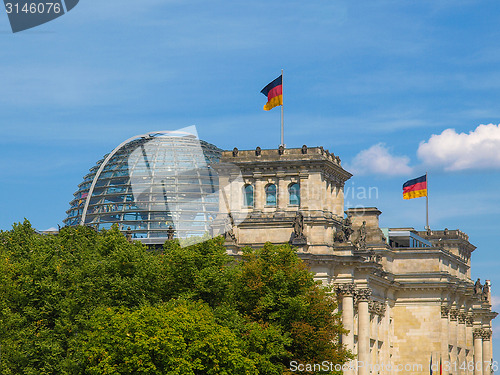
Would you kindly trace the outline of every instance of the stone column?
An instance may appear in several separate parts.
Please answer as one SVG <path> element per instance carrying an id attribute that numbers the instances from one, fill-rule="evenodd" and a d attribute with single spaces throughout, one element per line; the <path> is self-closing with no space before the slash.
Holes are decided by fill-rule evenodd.
<path id="1" fill-rule="evenodd" d="M 354 284 L 351 283 L 347 284 L 337 284 L 336 289 L 337 294 L 342 300 L 342 321 L 344 328 L 349 332 L 342 335 L 342 342 L 344 346 L 354 354 L 354 298 L 355 288 Z M 348 369 L 343 373 L 346 375 L 350 375 L 354 373 L 353 371 Z"/>
<path id="2" fill-rule="evenodd" d="M 461 350 L 459 355 L 457 359 L 457 370 L 458 374 L 466 375 L 466 363 L 465 366 L 465 370 L 463 365 L 466 361 L 466 323 L 467 315 L 464 311 L 460 311 L 458 317 L 458 332 L 457 336 L 458 346 Z"/>
<path id="3" fill-rule="evenodd" d="M 483 373 L 483 362 L 482 347 L 482 329 L 478 328 L 475 328 L 473 332 L 474 342 L 474 367 L 475 369 L 474 374 L 477 375 L 482 375 Z"/>
<path id="4" fill-rule="evenodd" d="M 490 373 L 490 363 L 492 359 L 490 356 L 491 350 L 491 340 L 492 332 L 490 328 L 489 327 L 487 328 L 482 330 L 482 353 L 483 361 L 482 363 L 483 371 L 485 375 Z"/>
<path id="5" fill-rule="evenodd" d="M 457 334 L 458 332 L 458 316 L 459 312 L 456 308 L 452 307 L 450 310 L 450 321 L 449 326 L 450 324 L 449 333 L 450 333 L 449 338 L 450 343 L 452 346 L 452 350 L 450 354 L 452 364 L 455 360 L 457 364 L 457 372 L 458 370 L 458 358 L 457 354 L 458 340 Z"/>
<path id="6" fill-rule="evenodd" d="M 371 290 L 367 288 L 357 290 L 358 304 L 358 361 L 360 364 L 358 371 L 358 375 L 368 375 L 369 371 L 370 353 L 369 354 L 370 344 L 370 328 L 369 299 L 371 295 Z"/>
<path id="7" fill-rule="evenodd" d="M 473 362 L 474 361 L 473 354 L 474 353 L 473 346 L 474 345 L 473 340 L 473 315 L 469 313 L 466 320 L 466 347 L 469 351 L 469 355 L 466 358 L 467 374 L 469 375 L 473 375 L 474 371 L 470 371 L 468 366 L 469 362 Z"/>
<path id="8" fill-rule="evenodd" d="M 450 307 L 447 305 L 441 305 L 441 335 L 440 339 L 441 347 L 441 357 L 444 361 L 448 361 L 449 339 L 449 317 Z M 443 366 L 443 370 L 442 374 L 447 375 L 448 373 L 446 366 Z"/>

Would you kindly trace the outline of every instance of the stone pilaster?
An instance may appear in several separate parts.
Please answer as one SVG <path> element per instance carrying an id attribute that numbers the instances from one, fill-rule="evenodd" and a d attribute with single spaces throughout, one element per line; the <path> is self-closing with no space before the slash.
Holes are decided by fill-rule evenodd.
<path id="1" fill-rule="evenodd" d="M 473 362 L 474 360 L 473 354 L 474 352 L 473 330 L 473 314 L 469 313 L 466 320 L 466 347 L 469 351 L 469 353 L 466 359 L 467 366 L 469 362 Z M 469 375 L 471 375 L 475 372 L 469 370 L 469 367 L 467 367 L 467 372 L 465 372 Z"/>
<path id="2" fill-rule="evenodd" d="M 458 332 L 458 316 L 459 312 L 456 308 L 452 307 L 450 310 L 449 334 L 449 344 L 453 346 L 450 355 L 451 362 L 458 362 L 457 354 L 458 340 L 457 334 Z"/>
<path id="3" fill-rule="evenodd" d="M 441 305 L 441 333 L 440 337 L 441 349 L 441 358 L 448 360 L 449 335 L 449 319 L 450 307 L 447 305 Z M 444 365 L 443 368 L 443 375 L 447 375 L 449 373 Z"/>
<path id="4" fill-rule="evenodd" d="M 369 301 L 372 291 L 367 288 L 357 290 L 358 304 L 358 363 L 360 363 L 358 370 L 358 375 L 369 375 L 369 367 L 370 355 L 369 351 L 370 347 L 370 324 Z"/>
<path id="5" fill-rule="evenodd" d="M 458 327 L 457 338 L 458 346 L 461 350 L 457 359 L 457 366 L 458 374 L 462 375 L 466 375 L 466 368 L 464 371 L 462 364 L 466 362 L 466 323 L 467 315 L 464 311 L 460 311 L 458 315 Z"/>

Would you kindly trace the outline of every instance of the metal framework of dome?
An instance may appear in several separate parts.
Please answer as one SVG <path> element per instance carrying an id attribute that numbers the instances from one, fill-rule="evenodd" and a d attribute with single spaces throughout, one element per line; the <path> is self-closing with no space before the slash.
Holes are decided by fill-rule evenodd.
<path id="1" fill-rule="evenodd" d="M 82 225 L 91 226 L 99 230 L 108 229 L 114 224 L 118 224 L 121 230 L 130 232 L 134 239 L 140 239 L 143 243 L 159 244 L 166 240 L 170 225 L 175 231 L 176 237 L 183 238 L 194 236 L 202 236 L 210 230 L 210 225 L 218 211 L 218 178 L 212 165 L 219 162 L 222 150 L 211 144 L 200 140 L 194 135 L 183 132 L 160 131 L 133 137 L 122 143 L 97 163 L 84 178 L 72 200 L 64 223 L 69 226 Z"/>

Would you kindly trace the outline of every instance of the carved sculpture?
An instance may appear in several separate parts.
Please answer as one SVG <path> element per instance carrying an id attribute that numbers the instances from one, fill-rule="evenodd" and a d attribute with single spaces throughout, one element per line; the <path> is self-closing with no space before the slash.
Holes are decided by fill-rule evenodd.
<path id="1" fill-rule="evenodd" d="M 482 286 L 480 282 L 480 279 L 478 278 L 474 285 L 474 295 L 478 295 L 482 293 Z"/>
<path id="2" fill-rule="evenodd" d="M 350 237 L 354 231 L 352 228 L 352 222 L 349 216 L 344 219 L 343 220 L 340 229 L 335 234 L 335 242 L 348 242 L 350 238 Z"/>
<path id="3" fill-rule="evenodd" d="M 363 223 L 359 229 L 358 228 L 358 233 L 357 246 L 361 249 L 365 249 L 366 247 L 367 230 L 366 229 L 366 221 L 363 221 Z"/>
<path id="4" fill-rule="evenodd" d="M 171 224 L 168 228 L 167 233 L 167 239 L 169 240 L 173 240 L 174 238 L 175 231 L 172 225 Z"/>
<path id="5" fill-rule="evenodd" d="M 297 211 L 296 215 L 293 222 L 293 229 L 294 231 L 292 235 L 291 244 L 300 245 L 305 244 L 307 243 L 306 238 L 304 234 L 304 218 L 301 212 Z"/>
<path id="6" fill-rule="evenodd" d="M 228 241 L 236 241 L 236 238 L 233 230 L 234 226 L 234 221 L 231 213 L 228 213 L 227 216 L 224 221 L 224 236 L 227 242 Z"/>
<path id="7" fill-rule="evenodd" d="M 489 293 L 489 286 L 486 282 L 482 289 L 482 300 L 484 301 L 488 301 Z"/>

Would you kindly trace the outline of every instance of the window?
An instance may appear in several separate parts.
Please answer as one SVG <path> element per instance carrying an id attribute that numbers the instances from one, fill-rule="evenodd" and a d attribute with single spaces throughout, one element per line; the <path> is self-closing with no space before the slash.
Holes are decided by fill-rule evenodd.
<path id="1" fill-rule="evenodd" d="M 291 184 L 290 184 L 288 189 L 289 191 L 289 204 L 292 205 L 300 205 L 300 185 L 297 183 L 293 183 Z"/>
<path id="2" fill-rule="evenodd" d="M 244 206 L 249 207 L 253 207 L 254 205 L 254 190 L 252 185 L 248 184 L 246 185 L 245 185 L 243 189 L 244 199 Z"/>
<path id="3" fill-rule="evenodd" d="M 268 184 L 265 188 L 266 198 L 266 206 L 276 206 L 276 185 L 272 184 Z"/>

